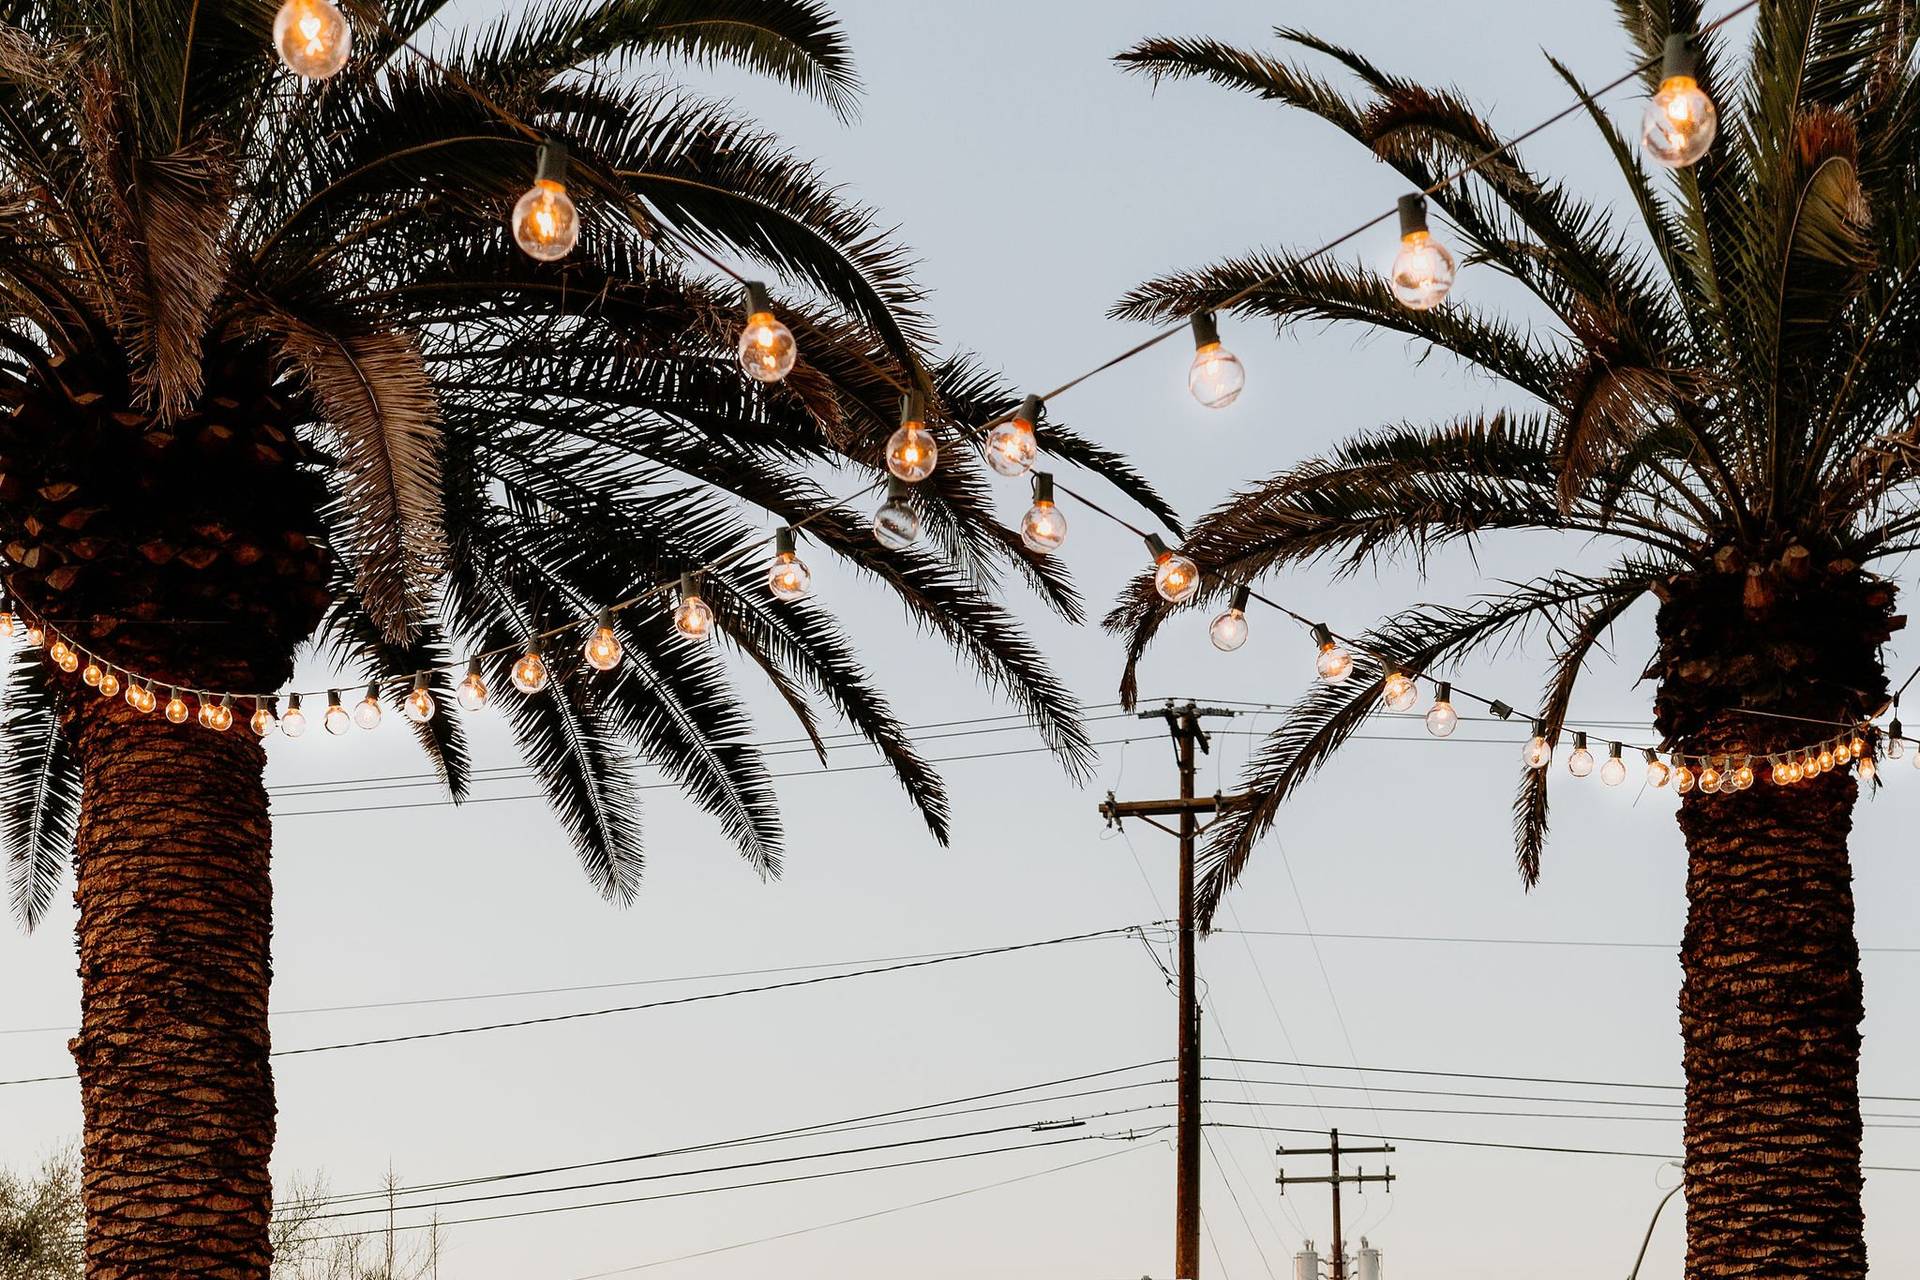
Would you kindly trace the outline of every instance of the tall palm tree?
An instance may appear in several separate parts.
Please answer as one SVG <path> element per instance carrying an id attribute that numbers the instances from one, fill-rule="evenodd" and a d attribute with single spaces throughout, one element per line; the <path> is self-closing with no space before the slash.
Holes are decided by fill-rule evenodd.
<path id="1" fill-rule="evenodd" d="M 1880 649 L 1896 627 L 1893 585 L 1871 566 L 1912 549 L 1920 522 L 1912 504 L 1920 410 L 1920 102 L 1914 5 L 1883 0 L 1761 0 L 1744 57 L 1723 34 L 1704 39 L 1699 80 L 1720 105 L 1720 139 L 1702 162 L 1670 175 L 1652 169 L 1563 66 L 1631 198 L 1623 221 L 1506 154 L 1434 196 L 1468 262 L 1505 274 L 1527 294 L 1532 314 L 1510 319 L 1458 299 L 1425 313 L 1401 308 L 1378 275 L 1330 260 L 1264 251 L 1144 284 L 1118 311 L 1157 320 L 1223 305 L 1286 326 L 1305 319 L 1349 322 L 1422 341 L 1491 375 L 1514 393 L 1510 407 L 1445 422 L 1374 429 L 1233 495 L 1198 523 L 1186 547 L 1210 575 L 1198 607 L 1263 574 L 1317 562 L 1349 572 L 1504 530 L 1552 530 L 1613 551 L 1608 568 L 1555 574 L 1459 608 L 1418 607 L 1381 622 L 1353 679 L 1312 689 L 1247 767 L 1253 805 L 1223 822 L 1206 857 L 1202 898 L 1209 911 L 1239 875 L 1282 804 L 1378 707 L 1386 662 L 1426 672 L 1536 625 L 1550 629 L 1555 652 L 1543 712 L 1558 725 L 1594 646 L 1637 599 L 1657 598 L 1657 647 L 1649 666 L 1659 732 L 1688 756 L 1761 756 L 1829 733 L 1748 709 L 1848 725 L 1876 712 L 1888 692 Z M 1857 780 L 1843 769 L 1795 786 L 1683 797 L 1678 819 L 1689 853 L 1689 918 L 1682 945 L 1689 1276 L 1863 1276 L 1858 1070 L 1862 1006 L 1847 846 Z M 1120 56 L 1127 67 L 1160 79 L 1202 78 L 1311 112 L 1340 128 L 1419 190 L 1496 147 L 1500 134 L 1455 91 L 1421 85 L 1301 31 L 1277 34 L 1352 80 L 1351 90 L 1290 60 L 1202 39 L 1152 39 Z M 1617 0 L 1633 60 L 1649 59 L 1649 88 L 1667 35 L 1701 28 L 1694 0 Z M 1526 770 L 1515 812 L 1520 873 L 1530 885 L 1539 874 L 1551 770 Z M 1169 612 L 1141 581 L 1109 618 L 1132 644 L 1127 676 Z"/>
<path id="2" fill-rule="evenodd" d="M 897 596 L 907 614 L 1025 710 L 1070 770 L 1090 756 L 1073 701 L 996 596 L 1009 572 L 1068 618 L 1079 606 L 1065 575 L 994 520 L 978 456 L 956 446 L 914 497 L 927 531 L 917 549 L 887 553 L 833 493 L 879 474 L 900 390 L 923 390 L 939 432 L 1006 410 L 1011 398 L 970 360 L 937 362 L 903 248 L 764 129 L 663 79 L 616 75 L 632 65 L 728 63 L 762 73 L 848 114 L 857 88 L 841 30 L 817 0 L 537 0 L 482 29 L 415 46 L 446 0 L 348 0 L 356 48 L 342 75 L 306 84 L 274 59 L 272 0 L 0 0 L 0 551 L 12 606 L 51 622 L 104 662 L 170 687 L 274 691 L 304 645 L 374 682 L 500 649 L 749 546 L 760 509 Z M 84 1025 L 72 1046 L 82 1085 L 89 1276 L 263 1277 L 268 1265 L 270 835 L 260 740 L 144 714 L 25 653 L 12 667 L 0 756 L 0 795 L 15 901 L 29 926 L 47 912 L 70 858 L 76 867 Z M 554 683 L 527 697 L 491 668 L 495 705 L 550 796 L 596 889 L 619 902 L 636 892 L 643 861 L 632 781 L 641 764 L 670 775 L 764 875 L 779 868 L 779 812 L 739 694 L 714 646 L 689 645 L 651 602 L 618 615 L 627 658 L 614 674 L 586 671 L 574 639 L 549 649 Z M 702 584 L 729 648 L 766 679 L 817 743 L 820 717 L 837 712 L 877 748 L 937 839 L 948 832 L 949 799 L 826 608 L 770 598 L 762 559 L 735 556 Z M 522 254 L 504 224 L 546 138 L 568 146 L 583 232 L 577 252 L 555 264 Z M 804 355 L 784 384 L 763 390 L 736 367 L 740 291 L 699 263 L 708 254 L 761 265 Z M 455 799 L 467 788 L 466 736 L 449 710 L 416 730 Z M 1064 429 L 1042 427 L 1042 445 L 1155 501 L 1120 461 Z M 430 686 L 450 710 L 451 680 Z"/>

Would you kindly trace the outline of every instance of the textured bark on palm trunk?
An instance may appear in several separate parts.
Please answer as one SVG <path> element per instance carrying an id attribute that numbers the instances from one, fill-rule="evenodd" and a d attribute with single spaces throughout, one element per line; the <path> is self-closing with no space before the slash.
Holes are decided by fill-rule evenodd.
<path id="1" fill-rule="evenodd" d="M 1763 780 L 1737 796 L 1688 796 L 1680 817 L 1689 850 L 1689 917 L 1682 949 L 1684 980 L 1680 1004 L 1687 1084 L 1686 1128 L 1687 1274 L 1690 1278 L 1801 1277 L 1853 1280 L 1866 1274 L 1861 1197 L 1861 1129 L 1857 1081 L 1863 1007 L 1847 841 L 1857 787 L 1852 775 L 1840 771 L 1786 789 Z"/>
<path id="2" fill-rule="evenodd" d="M 83 700 L 74 727 L 85 787 L 76 856 L 83 1028 L 71 1045 L 81 1081 L 85 1119 L 84 1188 L 89 1280 L 154 1280 L 159 1277 L 264 1280 L 269 1271 L 270 1157 L 276 1128 L 267 1021 L 271 930 L 270 841 L 261 745 L 239 726 L 225 734 L 136 713 L 119 699 Z"/>

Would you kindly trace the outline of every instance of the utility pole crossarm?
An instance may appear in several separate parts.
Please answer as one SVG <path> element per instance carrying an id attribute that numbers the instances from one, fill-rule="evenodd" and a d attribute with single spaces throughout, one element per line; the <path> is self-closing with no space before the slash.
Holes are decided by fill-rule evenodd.
<path id="1" fill-rule="evenodd" d="M 1341 1190 L 1343 1186 L 1390 1185 L 1397 1179 L 1389 1167 L 1384 1173 L 1344 1172 L 1341 1163 L 1344 1157 L 1369 1154 L 1392 1154 L 1396 1148 L 1388 1144 L 1366 1147 L 1342 1146 L 1337 1128 L 1329 1131 L 1329 1145 L 1318 1148 L 1276 1148 L 1277 1156 L 1328 1156 L 1330 1164 L 1330 1173 L 1310 1176 L 1289 1175 L 1282 1171 L 1275 1177 L 1283 1195 L 1287 1185 L 1326 1185 L 1330 1188 L 1332 1207 L 1332 1229 L 1331 1280 L 1347 1280 L 1347 1262 L 1342 1225 Z"/>

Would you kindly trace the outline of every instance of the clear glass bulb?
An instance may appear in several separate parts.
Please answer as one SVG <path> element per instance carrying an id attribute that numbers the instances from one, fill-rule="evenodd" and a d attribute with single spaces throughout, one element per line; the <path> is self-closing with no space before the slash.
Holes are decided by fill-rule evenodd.
<path id="1" fill-rule="evenodd" d="M 288 739 L 298 739 L 307 731 L 308 723 L 305 713 L 298 705 L 289 705 L 280 722 L 281 731 Z"/>
<path id="2" fill-rule="evenodd" d="M 1915 769 L 1920 769 L 1920 750 L 1916 750 L 1910 755 Z"/>
<path id="3" fill-rule="evenodd" d="M 1656 756 L 1648 759 L 1646 779 L 1648 785 L 1656 789 L 1664 788 L 1670 779 L 1671 771 L 1668 765 L 1661 761 Z"/>
<path id="4" fill-rule="evenodd" d="M 430 690 L 424 686 L 416 686 L 409 693 L 403 704 L 403 713 L 411 723 L 423 724 L 432 719 L 437 711 L 437 703 Z"/>
<path id="5" fill-rule="evenodd" d="M 1405 235 L 1391 268 L 1390 287 L 1395 299 L 1410 310 L 1423 311 L 1436 306 L 1447 296 L 1455 277 L 1455 264 L 1451 253 L 1426 231 L 1416 231 Z"/>
<path id="6" fill-rule="evenodd" d="M 1836 761 L 1835 753 L 1830 749 L 1823 748 L 1818 757 L 1819 768 L 1822 773 L 1829 771 L 1834 768 Z"/>
<path id="7" fill-rule="evenodd" d="M 352 726 L 352 718 L 344 708 L 336 702 L 329 705 L 323 716 L 323 725 L 327 732 L 336 736 L 346 734 Z"/>
<path id="8" fill-rule="evenodd" d="M 1683 764 L 1675 767 L 1673 771 L 1673 781 L 1675 790 L 1679 794 L 1684 795 L 1692 791 L 1695 785 L 1695 776 L 1691 768 Z"/>
<path id="9" fill-rule="evenodd" d="M 1864 782 L 1869 782 L 1874 780 L 1877 774 L 1877 767 L 1875 762 L 1871 757 L 1863 756 L 1858 759 L 1857 769 L 1859 778 Z"/>
<path id="10" fill-rule="evenodd" d="M 1610 755 L 1600 768 L 1600 781 L 1610 787 L 1620 785 L 1626 777 L 1627 769 L 1623 759 L 1617 755 Z"/>
<path id="11" fill-rule="evenodd" d="M 341 71 L 351 54 L 353 32 L 346 18 L 331 0 L 286 0 L 277 14 L 273 30 L 275 48 L 282 60 L 292 71 L 306 79 L 327 79 Z"/>
<path id="12" fill-rule="evenodd" d="M 253 733 L 262 738 L 272 735 L 277 726 L 277 720 L 272 711 L 263 704 L 252 713 L 249 724 Z"/>
<path id="13" fill-rule="evenodd" d="M 1733 789 L 1743 791 L 1751 787 L 1755 779 L 1755 774 L 1750 764 L 1744 762 L 1729 776 L 1733 785 Z"/>
<path id="14" fill-rule="evenodd" d="M 471 712 L 485 708 L 491 693 L 482 675 L 476 671 L 470 671 L 461 683 L 456 692 L 457 702 L 463 710 Z"/>
<path id="15" fill-rule="evenodd" d="M 1904 755 L 1905 749 L 1902 739 L 1898 737 L 1888 737 L 1883 753 L 1890 759 L 1899 759 Z"/>
<path id="16" fill-rule="evenodd" d="M 1866 744 L 1863 738 L 1857 735 L 1850 740 L 1849 747 L 1851 756 L 1857 759 L 1866 753 Z"/>
<path id="17" fill-rule="evenodd" d="M 583 647 L 583 655 L 588 664 L 597 671 L 606 672 L 613 670 L 620 664 L 624 651 L 622 643 L 611 626 L 603 624 L 596 626 Z"/>
<path id="18" fill-rule="evenodd" d="M 713 609 L 698 595 L 691 595 L 683 598 L 674 610 L 673 621 L 676 628 L 682 635 L 695 640 L 705 639 L 711 634 L 715 619 Z"/>
<path id="19" fill-rule="evenodd" d="M 120 692 L 121 682 L 112 670 L 105 670 L 97 686 L 100 696 L 111 698 L 115 696 Z"/>
<path id="20" fill-rule="evenodd" d="M 1196 350 L 1189 372 L 1188 384 L 1190 392 L 1198 402 L 1209 409 L 1220 409 L 1231 405 L 1244 389 L 1246 378 L 1243 363 L 1220 343 L 1216 341 L 1201 346 Z"/>
<path id="21" fill-rule="evenodd" d="M 920 517 L 908 501 L 900 497 L 891 497 L 877 509 L 871 525 L 876 538 L 883 546 L 893 550 L 906 550 L 919 539 L 922 529 Z"/>
<path id="22" fill-rule="evenodd" d="M 1711 794 L 1719 792 L 1724 779 L 1720 771 L 1713 764 L 1709 764 L 1700 771 L 1697 780 L 1697 785 L 1703 793 Z"/>
<path id="23" fill-rule="evenodd" d="M 985 446 L 985 456 L 992 469 L 1002 476 L 1016 477 L 1029 471 L 1037 458 L 1038 449 L 1036 433 L 1032 425 L 1022 420 L 1015 419 L 996 424 L 989 432 Z"/>
<path id="24" fill-rule="evenodd" d="M 773 313 L 762 311 L 750 315 L 742 331 L 738 347 L 738 358 L 741 368 L 750 378 L 763 383 L 779 382 L 788 376 L 797 361 L 797 345 L 792 333 Z"/>
<path id="25" fill-rule="evenodd" d="M 807 566 L 793 552 L 780 552 L 769 568 L 767 580 L 769 591 L 779 600 L 795 603 L 808 597 L 812 589 L 812 575 Z"/>
<path id="26" fill-rule="evenodd" d="M 1544 736 L 1534 735 L 1523 748 L 1523 760 L 1528 768 L 1539 769 L 1547 767 L 1552 761 L 1552 746 Z"/>
<path id="27" fill-rule="evenodd" d="M 1385 705 L 1392 711 L 1403 712 L 1411 708 L 1417 698 L 1417 686 L 1411 678 L 1403 673 L 1395 671 L 1388 674 L 1383 685 L 1382 695 Z"/>
<path id="28" fill-rule="evenodd" d="M 1851 759 L 1852 753 L 1848 743 L 1840 743 L 1833 748 L 1833 757 L 1836 765 L 1843 766 Z"/>
<path id="29" fill-rule="evenodd" d="M 1682 168 L 1697 162 L 1711 146 L 1717 132 L 1717 108 L 1693 77 L 1684 75 L 1667 78 L 1649 102 L 1643 116 L 1641 141 L 1644 152 L 1653 162 L 1668 168 Z"/>
<path id="30" fill-rule="evenodd" d="M 103 678 L 104 672 L 97 662 L 89 661 L 82 672 L 82 682 L 89 687 L 97 687 Z"/>
<path id="31" fill-rule="evenodd" d="M 513 666 L 511 676 L 514 686 L 524 694 L 539 693 L 546 685 L 550 676 L 541 654 L 530 650 L 522 655 Z"/>
<path id="32" fill-rule="evenodd" d="M 372 730 L 380 724 L 382 717 L 382 708 L 376 696 L 370 692 L 357 704 L 352 714 L 353 721 L 359 727 L 365 730 Z"/>
<path id="33" fill-rule="evenodd" d="M 516 241 L 524 252 L 538 261 L 551 262 L 565 258 L 578 245 L 579 225 L 577 211 L 563 184 L 550 179 L 541 179 L 522 196 L 513 210 L 511 222 Z"/>
<path id="34" fill-rule="evenodd" d="M 1426 728 L 1432 736 L 1444 738 L 1451 735 L 1458 726 L 1458 715 L 1450 702 L 1442 700 L 1435 702 L 1426 714 L 1425 719 Z"/>
<path id="35" fill-rule="evenodd" d="M 36 623 L 29 623 L 26 633 L 27 643 L 31 646 L 37 648 L 45 643 L 45 633 L 43 628 Z"/>
<path id="36" fill-rule="evenodd" d="M 1063 544 L 1068 532 L 1066 518 L 1053 501 L 1035 501 L 1023 519 L 1021 530 L 1022 541 L 1029 549 L 1041 554 L 1050 553 Z"/>
<path id="37" fill-rule="evenodd" d="M 224 702 L 210 706 L 208 711 L 207 720 L 208 727 L 217 732 L 224 732 L 231 728 L 234 719 L 231 707 Z"/>
<path id="38" fill-rule="evenodd" d="M 1316 661 L 1316 671 L 1319 678 L 1326 683 L 1337 683 L 1344 680 L 1351 673 L 1353 662 L 1352 655 L 1338 644 L 1329 642 L 1321 645 Z"/>
<path id="39" fill-rule="evenodd" d="M 73 668 L 67 665 L 68 659 L 72 656 L 72 652 L 63 640 L 56 639 L 49 648 L 48 653 L 50 659 L 58 666 L 65 670 L 71 671 Z"/>
<path id="40" fill-rule="evenodd" d="M 1244 645 L 1249 636 L 1249 626 L 1244 612 L 1237 608 L 1231 608 L 1216 617 L 1210 625 L 1210 638 L 1214 647 L 1223 652 L 1235 652 Z"/>
<path id="41" fill-rule="evenodd" d="M 1194 561 L 1180 553 L 1168 553 L 1159 559 L 1155 575 L 1155 590 L 1165 601 L 1176 604 L 1183 603 L 1192 597 L 1200 586 L 1200 573 Z"/>
<path id="42" fill-rule="evenodd" d="M 9 611 L 0 611 L 0 637 L 13 637 L 16 627 L 14 615 Z"/>
<path id="43" fill-rule="evenodd" d="M 176 725 L 183 724 L 189 717 L 189 708 L 184 700 L 176 694 L 169 699 L 165 711 L 166 720 Z"/>
<path id="44" fill-rule="evenodd" d="M 201 728 L 212 728 L 213 722 L 213 705 L 204 699 L 199 700 L 196 716 L 196 721 Z"/>
<path id="45" fill-rule="evenodd" d="M 908 483 L 918 483 L 932 474 L 937 464 L 938 448 L 933 435 L 919 421 L 909 421 L 897 429 L 889 439 L 887 449 L 887 465 L 891 474 Z"/>
<path id="46" fill-rule="evenodd" d="M 1591 751 L 1583 746 L 1574 750 L 1568 759 L 1568 769 L 1573 776 L 1583 778 L 1589 776 L 1594 769 L 1595 761 Z"/>
<path id="47" fill-rule="evenodd" d="M 126 692 L 125 699 L 128 705 L 136 711 L 143 714 L 150 713 L 158 703 L 150 690 L 139 684 L 130 684 Z"/>

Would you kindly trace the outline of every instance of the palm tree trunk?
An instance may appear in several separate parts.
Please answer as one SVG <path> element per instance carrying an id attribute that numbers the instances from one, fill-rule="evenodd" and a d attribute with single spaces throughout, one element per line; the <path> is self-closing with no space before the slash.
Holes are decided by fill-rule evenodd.
<path id="1" fill-rule="evenodd" d="M 1782 789 L 1763 776 L 1739 795 L 1688 795 L 1679 816 L 1689 852 L 1689 915 L 1681 953 L 1684 978 L 1680 1004 L 1687 1086 L 1685 1173 L 1689 1280 L 1764 1277 L 1858 1280 L 1865 1276 L 1858 1071 L 1863 1005 L 1847 844 L 1858 784 L 1850 773 L 1838 771 Z"/>
<path id="2" fill-rule="evenodd" d="M 78 939 L 83 1004 L 81 1033 L 70 1043 L 81 1081 L 84 1112 L 83 1179 L 89 1280 L 156 1280 L 160 1277 L 265 1280 L 270 1264 L 271 1153 L 276 1129 L 267 1019 L 271 932 L 270 838 L 262 745 L 240 725 L 225 733 L 136 713 L 118 698 L 83 700 L 72 730 L 84 774 L 77 863 Z"/>

